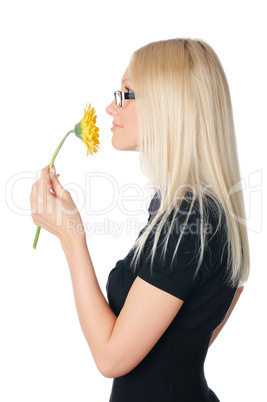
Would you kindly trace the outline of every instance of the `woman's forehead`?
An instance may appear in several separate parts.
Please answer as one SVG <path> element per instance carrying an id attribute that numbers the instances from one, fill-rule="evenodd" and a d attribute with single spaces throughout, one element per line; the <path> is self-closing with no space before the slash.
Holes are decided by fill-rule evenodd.
<path id="1" fill-rule="evenodd" d="M 122 78 L 122 83 L 123 85 L 125 81 L 132 81 L 132 77 L 130 72 L 129 69 L 130 68 L 127 68 Z"/>

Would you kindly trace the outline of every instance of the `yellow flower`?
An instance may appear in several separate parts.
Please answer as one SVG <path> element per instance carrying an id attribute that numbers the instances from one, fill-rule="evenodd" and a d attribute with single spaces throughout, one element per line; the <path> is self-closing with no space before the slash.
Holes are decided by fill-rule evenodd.
<path id="1" fill-rule="evenodd" d="M 86 147 L 87 151 L 87 157 L 90 153 L 92 155 L 98 151 L 99 145 L 99 128 L 95 126 L 96 122 L 96 118 L 94 106 L 92 109 L 90 103 L 89 106 L 84 109 L 84 115 L 82 119 L 79 123 L 75 125 L 75 128 L 67 132 L 67 133 L 61 141 L 58 146 L 53 155 L 49 165 L 49 169 L 53 169 L 54 165 L 53 164 L 58 153 L 67 138 L 71 133 L 75 133 L 76 136 L 82 140 Z M 41 228 L 38 225 L 37 229 L 36 234 L 33 245 L 33 248 L 36 249 L 40 231 Z"/>
<path id="2" fill-rule="evenodd" d="M 86 147 L 87 151 L 87 155 L 92 154 L 97 152 L 99 147 L 99 128 L 95 126 L 96 120 L 95 109 L 91 107 L 90 103 L 89 106 L 84 109 L 84 115 L 82 119 L 79 123 L 75 125 L 74 131 L 76 136 L 82 140 Z"/>

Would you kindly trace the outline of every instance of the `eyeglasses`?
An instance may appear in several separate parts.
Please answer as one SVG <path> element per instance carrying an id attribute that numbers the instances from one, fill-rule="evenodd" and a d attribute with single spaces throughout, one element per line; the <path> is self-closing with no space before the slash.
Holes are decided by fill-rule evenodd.
<path id="1" fill-rule="evenodd" d="M 132 92 L 126 92 L 118 91 L 114 91 L 115 101 L 117 107 L 121 107 L 125 104 L 124 103 L 125 98 L 126 100 L 131 99 L 135 99 L 135 94 Z"/>

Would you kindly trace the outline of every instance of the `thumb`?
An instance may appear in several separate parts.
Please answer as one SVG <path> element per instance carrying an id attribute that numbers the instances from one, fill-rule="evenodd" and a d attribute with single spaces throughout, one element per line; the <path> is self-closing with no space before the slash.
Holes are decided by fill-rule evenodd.
<path id="1" fill-rule="evenodd" d="M 65 191 L 61 184 L 60 183 L 58 179 L 58 176 L 60 176 L 56 174 L 56 170 L 54 165 L 53 164 L 50 170 L 49 169 L 50 179 L 51 177 L 52 190 L 54 191 L 55 195 L 61 199 L 63 198 L 63 194 Z"/>

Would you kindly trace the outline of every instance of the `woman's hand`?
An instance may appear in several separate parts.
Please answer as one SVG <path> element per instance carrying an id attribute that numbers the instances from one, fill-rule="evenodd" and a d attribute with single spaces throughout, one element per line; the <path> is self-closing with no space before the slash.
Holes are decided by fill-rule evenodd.
<path id="1" fill-rule="evenodd" d="M 57 178 L 55 169 L 49 170 L 49 166 L 46 166 L 42 171 L 40 179 L 33 184 L 30 198 L 32 213 L 32 217 L 35 224 L 47 230 L 56 236 L 62 241 L 74 235 L 80 235 L 84 236 L 84 227 L 80 215 L 72 198 L 69 192 L 62 187 Z"/>

